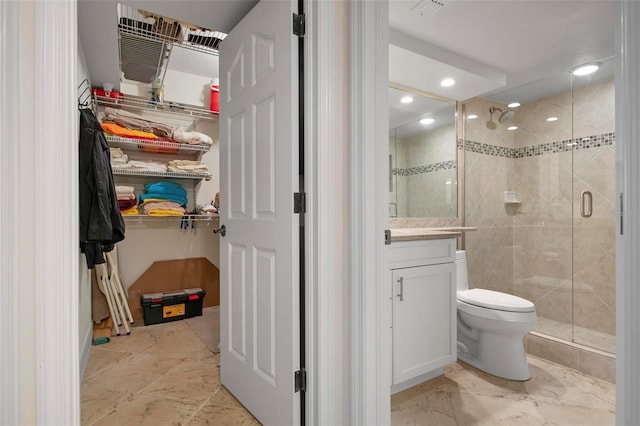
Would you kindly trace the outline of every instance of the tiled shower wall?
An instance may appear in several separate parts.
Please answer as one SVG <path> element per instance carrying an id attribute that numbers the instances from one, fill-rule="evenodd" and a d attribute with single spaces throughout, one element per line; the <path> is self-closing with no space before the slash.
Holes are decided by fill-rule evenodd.
<path id="1" fill-rule="evenodd" d="M 501 125 L 497 120 L 498 112 L 493 115 L 498 128 L 492 131 L 486 127 L 490 106 L 504 107 L 483 99 L 474 99 L 465 104 L 466 114 L 478 114 L 477 120 L 467 120 L 465 134 L 465 225 L 478 227 L 477 231 L 465 234 L 470 286 L 486 288 L 516 294 L 535 302 L 539 317 L 570 324 L 605 333 L 615 334 L 615 283 L 614 126 L 614 81 L 608 80 L 574 91 L 573 111 L 570 91 L 526 104 L 517 109 L 515 119 Z M 593 217 L 586 219 L 580 216 L 580 193 L 585 190 L 593 193 Z M 508 205 L 503 202 L 504 190 L 515 190 L 521 205 Z M 515 133 L 505 129 L 511 123 L 520 127 Z M 558 121 L 546 122 L 548 116 L 558 116 Z"/>
<path id="2" fill-rule="evenodd" d="M 398 217 L 414 217 L 437 218 L 456 217 L 457 213 L 456 138 L 455 129 L 453 125 L 441 127 L 430 132 L 410 137 L 396 138 L 396 166 L 392 171 L 398 185 L 396 186 Z"/>
<path id="3" fill-rule="evenodd" d="M 495 130 L 488 129 L 486 123 L 490 117 L 489 110 L 491 106 L 504 107 L 485 99 L 475 98 L 465 104 L 465 114 L 477 114 L 478 118 L 466 121 L 465 136 L 465 226 L 476 227 L 477 231 L 465 232 L 465 247 L 467 254 L 468 274 L 470 287 L 476 287 L 509 293 L 513 293 L 513 216 L 503 203 L 504 191 L 513 189 L 514 173 L 514 161 L 509 154 L 513 149 L 513 132 L 507 130 L 505 125 L 499 123 Z M 493 113 L 496 124 L 498 114 Z"/>

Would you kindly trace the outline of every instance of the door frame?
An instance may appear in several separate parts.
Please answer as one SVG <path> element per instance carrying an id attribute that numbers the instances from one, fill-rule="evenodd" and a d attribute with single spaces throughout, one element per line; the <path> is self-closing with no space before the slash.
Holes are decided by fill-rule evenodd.
<path id="1" fill-rule="evenodd" d="M 0 299 L 3 325 L 0 346 L 11 349 L 2 355 L 2 371 L 10 371 L 10 380 L 1 380 L 0 395 L 8 400 L 9 408 L 0 412 L 0 423 L 15 424 L 80 424 L 80 374 L 78 317 L 79 279 L 79 220 L 76 206 L 78 202 L 78 125 L 76 63 L 78 57 L 76 0 L 64 0 L 53 2 L 3 2 L 3 16 L 11 16 L 11 21 L 0 20 L 3 39 L 1 111 L 3 115 L 2 140 L 1 196 L 8 202 L 2 218 L 0 254 L 2 261 L 2 293 Z"/>
<path id="2" fill-rule="evenodd" d="M 616 276 L 616 425 L 633 425 L 640 424 L 640 407 L 637 403 L 640 397 L 640 316 L 637 307 L 640 302 L 640 265 L 637 260 L 640 256 L 640 148 L 637 142 L 640 138 L 640 123 L 637 119 L 640 109 L 640 29 L 637 25 L 640 21 L 640 3 L 633 1 L 615 1 L 614 5 L 615 33 L 615 59 L 616 63 L 615 78 L 616 136 Z M 620 235 L 621 221 L 624 222 L 624 234 Z M 623 202 L 619 199 L 619 194 L 624 194 Z"/>
<path id="3" fill-rule="evenodd" d="M 309 424 L 388 424 L 390 420 L 390 387 L 391 367 L 389 329 L 390 308 L 384 287 L 386 269 L 383 232 L 388 222 L 387 211 L 386 174 L 376 172 L 387 168 L 387 116 L 388 50 L 387 45 L 388 1 L 362 2 L 318 2 L 306 0 L 305 5 L 309 37 L 305 36 L 306 104 L 305 190 L 307 194 L 307 212 L 305 216 L 307 303 L 307 366 L 308 370 L 307 417 Z"/>
<path id="4" fill-rule="evenodd" d="M 391 357 L 391 287 L 391 272 L 388 267 L 387 250 L 384 244 L 384 230 L 389 227 L 388 208 L 388 157 L 389 153 L 388 128 L 388 35 L 389 29 L 388 0 L 356 1 L 351 3 L 351 104 L 350 167 L 351 171 L 350 222 L 350 238 L 352 242 L 350 283 L 351 287 L 351 355 L 353 388 L 351 424 L 390 424 L 390 395 L 392 370 Z"/>

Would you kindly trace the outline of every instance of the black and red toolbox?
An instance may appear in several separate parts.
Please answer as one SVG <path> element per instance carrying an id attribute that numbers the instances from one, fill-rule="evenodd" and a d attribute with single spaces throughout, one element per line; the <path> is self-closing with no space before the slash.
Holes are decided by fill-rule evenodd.
<path id="1" fill-rule="evenodd" d="M 143 311 L 144 324 L 147 325 L 155 324 L 178 320 L 202 315 L 203 302 L 206 292 L 200 288 L 192 288 L 188 289 L 178 290 L 159 293 L 144 294 L 140 298 Z"/>

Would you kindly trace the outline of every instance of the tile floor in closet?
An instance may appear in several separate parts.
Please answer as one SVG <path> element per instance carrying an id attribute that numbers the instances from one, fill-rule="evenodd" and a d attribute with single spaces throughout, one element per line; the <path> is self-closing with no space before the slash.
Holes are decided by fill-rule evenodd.
<path id="1" fill-rule="evenodd" d="M 134 327 L 130 335 L 114 336 L 109 343 L 92 347 L 81 390 L 81 421 L 83 426 L 99 425 L 259 425 L 254 417 L 220 384 L 219 355 L 213 352 L 211 342 L 204 338 L 205 330 L 194 328 L 184 320 L 155 325 Z M 203 318 L 214 308 L 205 308 Z M 211 321 L 212 326 L 219 327 L 218 321 Z"/>
<path id="2" fill-rule="evenodd" d="M 198 337 L 204 333 L 189 326 L 185 320 L 169 323 L 135 328 L 130 336 L 115 337 L 107 344 L 92 347 L 81 391 L 82 425 L 252 425 L 260 423 L 219 383 L 219 355 L 212 352 L 211 343 Z M 529 355 L 532 379 L 526 382 L 513 382 L 495 378 L 463 363 L 452 364 L 446 368 L 445 375 L 392 396 L 392 425 L 430 425 L 439 426 L 458 425 L 614 425 L 615 385 Z"/>

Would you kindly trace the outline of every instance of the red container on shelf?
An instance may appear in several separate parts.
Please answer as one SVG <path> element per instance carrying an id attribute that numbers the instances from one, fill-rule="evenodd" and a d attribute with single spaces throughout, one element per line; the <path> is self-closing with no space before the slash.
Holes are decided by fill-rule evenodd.
<path id="1" fill-rule="evenodd" d="M 219 79 L 215 79 L 211 81 L 210 100 L 210 111 L 214 112 L 215 113 L 219 113 Z"/>
<path id="2" fill-rule="evenodd" d="M 100 97 L 107 97 L 106 91 L 102 88 L 94 87 L 92 89 L 93 94 Z M 121 92 L 112 90 L 110 93 L 108 97 L 116 99 L 122 99 L 123 97 L 123 93 Z"/>

